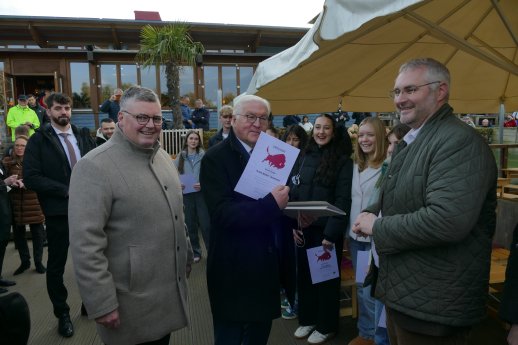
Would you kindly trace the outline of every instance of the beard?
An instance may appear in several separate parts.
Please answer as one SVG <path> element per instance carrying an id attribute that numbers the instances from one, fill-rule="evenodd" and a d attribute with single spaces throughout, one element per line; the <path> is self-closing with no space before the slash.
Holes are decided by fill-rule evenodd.
<path id="1" fill-rule="evenodd" d="M 51 118 L 53 122 L 57 124 L 58 125 L 63 126 L 67 126 L 70 122 L 70 118 L 62 116 L 60 117 L 56 117 L 58 118 L 53 117 Z"/>

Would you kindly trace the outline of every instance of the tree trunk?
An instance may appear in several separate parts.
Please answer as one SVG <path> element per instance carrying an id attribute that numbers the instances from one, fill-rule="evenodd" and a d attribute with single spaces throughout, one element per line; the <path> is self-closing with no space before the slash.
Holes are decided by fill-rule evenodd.
<path id="1" fill-rule="evenodd" d="M 173 129 L 180 129 L 184 128 L 183 124 L 183 120 L 180 105 L 180 81 L 179 74 L 181 66 L 178 65 L 175 61 L 171 61 L 166 64 L 166 78 L 167 82 L 168 94 L 170 102 L 170 107 L 172 111 L 173 117 Z"/>

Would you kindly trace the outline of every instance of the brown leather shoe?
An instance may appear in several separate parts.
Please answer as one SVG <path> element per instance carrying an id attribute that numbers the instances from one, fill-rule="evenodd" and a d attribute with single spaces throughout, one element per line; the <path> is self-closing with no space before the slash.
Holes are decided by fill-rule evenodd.
<path id="1" fill-rule="evenodd" d="M 375 343 L 373 339 L 367 339 L 360 336 L 357 336 L 357 337 L 350 341 L 348 345 L 374 345 Z"/>

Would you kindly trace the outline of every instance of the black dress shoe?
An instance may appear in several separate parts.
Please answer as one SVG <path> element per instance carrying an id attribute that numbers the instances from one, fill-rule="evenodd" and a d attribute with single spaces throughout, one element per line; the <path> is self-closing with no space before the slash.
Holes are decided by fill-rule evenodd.
<path id="1" fill-rule="evenodd" d="M 1 278 L 0 279 L 0 287 L 7 287 L 16 285 L 16 282 L 8 280 Z"/>
<path id="2" fill-rule="evenodd" d="M 46 273 L 46 269 L 44 265 L 41 263 L 37 263 L 35 264 L 36 270 L 37 272 L 41 274 L 42 274 Z"/>
<path id="3" fill-rule="evenodd" d="M 0 294 L 2 294 L 8 292 L 8 290 L 4 288 L 1 288 L 0 286 Z"/>
<path id="4" fill-rule="evenodd" d="M 30 268 L 30 263 L 22 263 L 15 271 L 13 275 L 18 275 L 22 273 L 28 269 Z"/>
<path id="5" fill-rule="evenodd" d="M 59 334 L 63 336 L 64 337 L 71 337 L 74 333 L 73 325 L 70 319 L 70 318 L 69 314 L 63 314 L 59 319 L 58 330 Z"/>

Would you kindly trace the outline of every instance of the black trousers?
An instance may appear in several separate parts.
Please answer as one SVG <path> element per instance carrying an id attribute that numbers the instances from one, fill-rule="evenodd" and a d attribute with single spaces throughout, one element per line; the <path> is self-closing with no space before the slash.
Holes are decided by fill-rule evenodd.
<path id="1" fill-rule="evenodd" d="M 69 313 L 70 308 L 66 301 L 68 296 L 68 293 L 64 283 L 63 277 L 67 260 L 69 243 L 69 239 L 68 216 L 50 216 L 46 217 L 46 223 L 48 246 L 48 251 L 47 272 L 46 276 L 47 280 L 47 291 L 50 299 L 53 305 L 54 316 L 59 317 L 64 314 Z"/>
<path id="2" fill-rule="evenodd" d="M 25 235 L 26 231 L 26 225 L 16 225 L 13 229 L 14 241 L 18 250 L 20 258 L 22 264 L 30 264 L 30 255 L 27 240 Z M 43 224 L 30 224 L 29 226 L 31 231 L 33 248 L 34 263 L 42 263 L 43 247 Z"/>
<path id="3" fill-rule="evenodd" d="M 7 239 L 0 238 L 0 279 L 2 276 L 2 271 L 3 263 L 7 245 L 8 243 L 8 239 L 6 238 Z M 1 238 L 1 234 L 0 236 Z"/>
<path id="4" fill-rule="evenodd" d="M 304 235 L 305 243 L 304 247 L 297 247 L 297 282 L 299 310 L 298 309 L 299 324 L 303 326 L 316 325 L 316 330 L 323 334 L 332 333 L 338 331 L 339 320 L 340 278 L 336 278 L 316 284 L 312 284 L 306 249 L 322 246 L 323 234 L 323 229 L 315 227 L 304 228 Z M 342 255 L 343 241 L 341 237 L 335 244 L 339 269 Z"/>
<path id="5" fill-rule="evenodd" d="M 267 345 L 268 340 L 271 329 L 272 321 L 270 320 L 263 322 L 235 322 L 218 320 L 213 317 L 214 333 L 215 345 Z"/>

